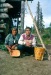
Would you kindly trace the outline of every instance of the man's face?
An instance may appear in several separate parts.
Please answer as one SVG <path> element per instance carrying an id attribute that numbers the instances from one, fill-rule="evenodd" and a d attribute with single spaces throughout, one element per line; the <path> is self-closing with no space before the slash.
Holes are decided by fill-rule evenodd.
<path id="1" fill-rule="evenodd" d="M 12 31 L 12 35 L 16 35 L 17 31 L 18 30 L 13 29 Z"/>
<path id="2" fill-rule="evenodd" d="M 30 29 L 26 29 L 26 31 L 25 32 L 27 36 L 29 36 L 31 32 Z"/>

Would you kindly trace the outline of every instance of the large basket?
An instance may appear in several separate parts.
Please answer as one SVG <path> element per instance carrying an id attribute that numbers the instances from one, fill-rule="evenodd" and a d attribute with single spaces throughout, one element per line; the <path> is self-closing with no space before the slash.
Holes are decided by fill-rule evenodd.
<path id="1" fill-rule="evenodd" d="M 20 51 L 18 50 L 12 50 L 10 53 L 11 56 L 14 57 L 19 57 L 20 55 Z"/>
<path id="2" fill-rule="evenodd" d="M 43 60 L 43 56 L 45 51 L 45 49 L 41 47 L 36 47 L 34 48 L 35 58 L 37 60 Z"/>

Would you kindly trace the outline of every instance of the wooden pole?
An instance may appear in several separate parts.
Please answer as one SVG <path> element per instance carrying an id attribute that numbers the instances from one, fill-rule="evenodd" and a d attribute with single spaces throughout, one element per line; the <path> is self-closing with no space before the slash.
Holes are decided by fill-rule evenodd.
<path id="1" fill-rule="evenodd" d="M 46 49 L 46 48 L 41 37 L 37 27 L 37 24 L 33 16 L 29 5 L 27 0 L 26 1 L 26 3 L 28 7 L 29 11 L 33 21 L 37 34 L 39 38 L 42 45 L 42 47 Z"/>

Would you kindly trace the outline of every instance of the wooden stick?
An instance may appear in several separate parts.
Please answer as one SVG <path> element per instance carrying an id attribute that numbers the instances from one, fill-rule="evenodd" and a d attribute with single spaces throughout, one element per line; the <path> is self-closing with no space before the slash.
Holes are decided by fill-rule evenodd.
<path id="1" fill-rule="evenodd" d="M 33 21 L 37 34 L 39 38 L 42 45 L 42 47 L 46 49 L 46 48 L 41 37 L 39 32 L 37 26 L 36 22 L 33 16 L 29 5 L 27 0 L 26 1 L 26 3 L 28 7 L 29 11 Z"/>
<path id="2" fill-rule="evenodd" d="M 36 31 L 41 43 L 43 48 L 45 48 L 46 51 L 48 52 L 48 50 L 46 49 L 45 44 L 44 44 L 42 39 L 38 30 L 37 24 L 33 16 L 29 5 L 27 0 L 26 1 L 26 3 L 28 7 L 29 11 L 33 21 Z M 50 57 L 49 52 L 48 55 L 48 60 L 50 60 Z"/>

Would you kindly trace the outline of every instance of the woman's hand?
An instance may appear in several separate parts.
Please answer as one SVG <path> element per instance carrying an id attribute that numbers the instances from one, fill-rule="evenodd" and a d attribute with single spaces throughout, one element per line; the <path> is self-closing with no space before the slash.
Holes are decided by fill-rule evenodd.
<path id="1" fill-rule="evenodd" d="M 17 44 L 13 45 L 11 48 L 12 50 L 16 48 L 14 47 L 17 47 Z"/>
<path id="2" fill-rule="evenodd" d="M 12 50 L 15 49 L 16 45 L 13 45 L 11 48 Z"/>

